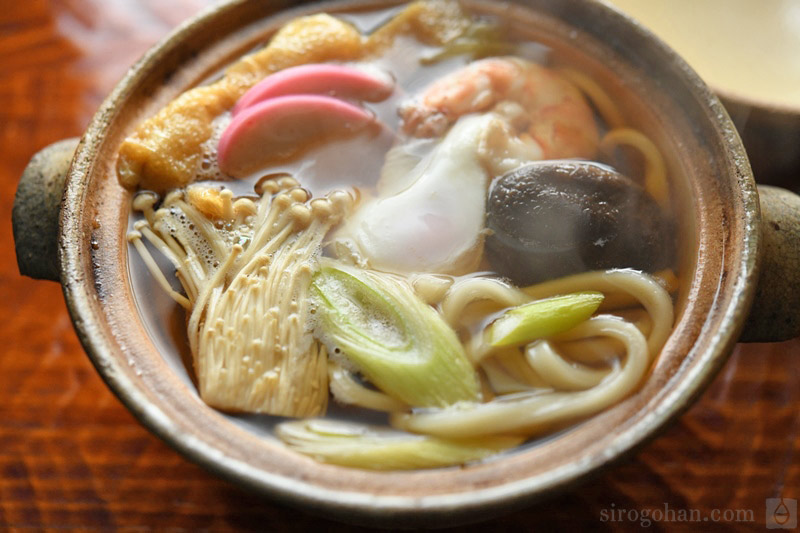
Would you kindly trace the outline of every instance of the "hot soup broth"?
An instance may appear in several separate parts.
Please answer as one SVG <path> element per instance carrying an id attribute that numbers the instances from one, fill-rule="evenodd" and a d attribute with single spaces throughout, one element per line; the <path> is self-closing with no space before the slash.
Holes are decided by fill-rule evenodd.
<path id="1" fill-rule="evenodd" d="M 121 146 L 117 169 L 121 183 L 135 191 L 129 230 L 131 279 L 143 321 L 170 365 L 207 403 L 250 430 L 323 462 L 368 469 L 406 469 L 451 466 L 481 460 L 550 436 L 618 403 L 642 385 L 671 329 L 678 285 L 670 172 L 657 133 L 591 66 L 525 34 L 501 18 L 467 12 L 454 2 L 421 2 L 384 11 L 301 17 L 284 26 L 264 47 L 228 67 L 223 75 L 185 93 L 138 127 Z"/>

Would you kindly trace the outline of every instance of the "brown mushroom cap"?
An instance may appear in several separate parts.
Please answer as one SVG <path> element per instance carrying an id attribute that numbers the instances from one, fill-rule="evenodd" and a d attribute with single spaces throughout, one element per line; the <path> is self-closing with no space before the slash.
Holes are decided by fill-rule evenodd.
<path id="1" fill-rule="evenodd" d="M 656 203 L 639 185 L 607 166 L 585 161 L 561 160 L 531 163 L 496 179 L 491 189 L 487 205 L 487 223 L 486 256 L 494 270 L 522 286 L 553 278 L 589 270 L 616 268 L 633 268 L 649 272 L 672 265 L 675 246 L 672 224 Z"/>

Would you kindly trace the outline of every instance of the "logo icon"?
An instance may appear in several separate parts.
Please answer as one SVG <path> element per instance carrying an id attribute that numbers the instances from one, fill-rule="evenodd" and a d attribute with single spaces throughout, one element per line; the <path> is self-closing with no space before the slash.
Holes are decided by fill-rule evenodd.
<path id="1" fill-rule="evenodd" d="M 797 500 L 789 498 L 766 498 L 766 525 L 767 529 L 795 529 L 797 526 Z"/>

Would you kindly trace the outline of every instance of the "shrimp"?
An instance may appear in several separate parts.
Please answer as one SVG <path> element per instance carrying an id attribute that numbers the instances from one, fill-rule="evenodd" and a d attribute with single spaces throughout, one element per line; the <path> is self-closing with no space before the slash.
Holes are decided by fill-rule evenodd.
<path id="1" fill-rule="evenodd" d="M 416 100 L 407 103 L 400 108 L 404 132 L 415 137 L 440 137 L 460 117 L 466 114 L 493 111 L 505 117 L 514 128 L 523 143 L 539 147 L 542 159 L 553 159 L 579 157 L 590 158 L 595 155 L 599 141 L 598 129 L 591 109 L 579 90 L 564 78 L 550 69 L 522 59 L 509 57 L 499 57 L 476 61 L 436 81 Z"/>

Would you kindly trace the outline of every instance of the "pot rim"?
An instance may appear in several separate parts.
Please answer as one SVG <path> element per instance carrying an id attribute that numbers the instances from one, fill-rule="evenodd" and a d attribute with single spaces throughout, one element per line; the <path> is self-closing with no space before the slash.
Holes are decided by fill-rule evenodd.
<path id="1" fill-rule="evenodd" d="M 711 336 L 710 349 L 696 356 L 703 361 L 683 376 L 670 394 L 660 399 L 655 409 L 629 428 L 606 449 L 603 456 L 548 472 L 549 476 L 528 478 L 494 487 L 463 492 L 420 497 L 375 495 L 364 492 L 335 491 L 260 470 L 228 456 L 194 436 L 182 433 L 164 412 L 150 402 L 123 370 L 122 363 L 111 354 L 120 348 L 105 326 L 104 317 L 93 304 L 96 297 L 88 267 L 87 251 L 75 244 L 86 241 L 84 231 L 79 223 L 81 211 L 86 201 L 87 183 L 100 145 L 120 105 L 132 89 L 162 57 L 166 51 L 180 45 L 184 35 L 198 30 L 223 13 L 236 9 L 251 0 L 234 0 L 207 9 L 184 23 L 148 51 L 128 72 L 102 104 L 80 142 L 67 178 L 60 220 L 59 254 L 63 292 L 77 333 L 92 362 L 108 386 L 143 425 L 185 456 L 226 478 L 295 505 L 330 509 L 343 516 L 352 511 L 368 517 L 405 512 L 418 513 L 426 511 L 443 515 L 446 511 L 509 507 L 515 502 L 531 502 L 534 497 L 546 496 L 577 483 L 593 472 L 625 457 L 652 439 L 696 400 L 726 361 L 739 335 L 754 295 L 757 276 L 760 221 L 758 195 L 745 153 L 733 124 L 719 101 L 686 63 L 654 35 L 632 19 L 598 0 L 588 1 L 618 18 L 619 22 L 653 43 L 659 54 L 669 59 L 691 86 L 691 90 L 705 102 L 721 129 L 737 174 L 731 177 L 744 209 L 744 240 L 737 266 L 740 273 L 724 308 L 714 310 L 720 316 L 717 331 L 703 331 L 700 336 Z"/>

